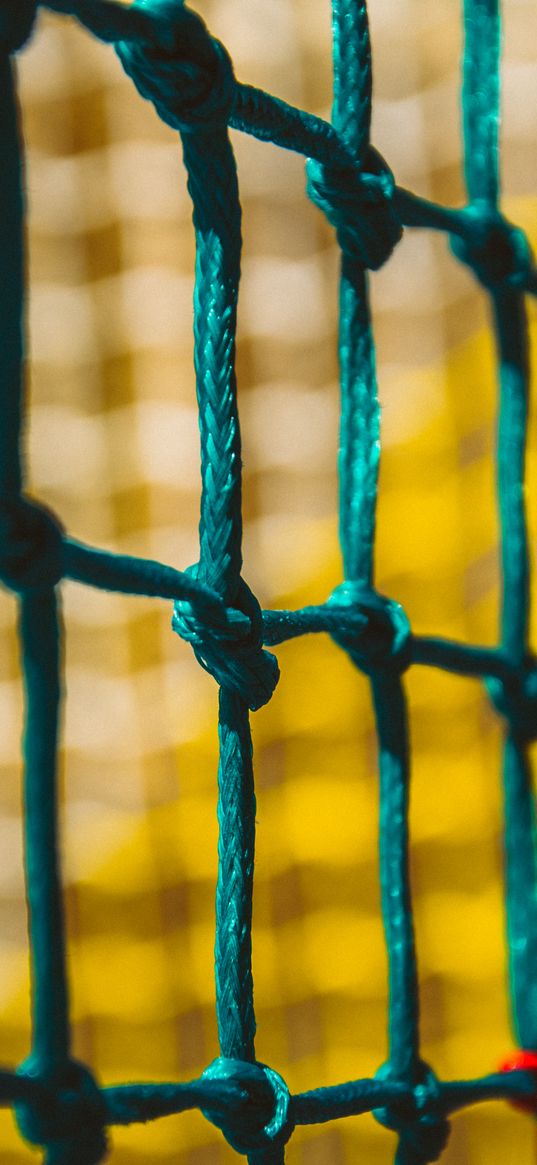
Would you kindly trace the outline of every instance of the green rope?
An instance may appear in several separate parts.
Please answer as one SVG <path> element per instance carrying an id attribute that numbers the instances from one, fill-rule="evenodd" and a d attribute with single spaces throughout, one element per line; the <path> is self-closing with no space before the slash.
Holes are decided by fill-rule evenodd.
<path id="1" fill-rule="evenodd" d="M 255 1018 L 253 1004 L 253 981 L 251 965 L 251 933 L 255 831 L 255 800 L 252 761 L 252 749 L 247 710 L 241 698 L 222 687 L 220 694 L 219 724 L 220 758 L 218 775 L 219 867 L 216 895 L 216 928 L 215 963 L 218 1030 L 222 1056 L 237 1060 L 254 1060 Z"/>
<path id="2" fill-rule="evenodd" d="M 526 741 L 537 734 L 537 703 L 527 688 L 529 604 L 529 553 L 524 489 L 529 383 L 528 331 L 524 300 L 521 291 L 501 285 L 490 288 L 499 373 L 498 453 L 497 464 L 502 576 L 501 642 L 504 652 L 517 670 L 513 679 L 489 682 L 489 691 L 498 709 L 505 715 L 508 724 L 503 763 L 506 879 L 506 903 L 511 999 L 515 1032 L 522 1048 L 537 1048 L 537 857 L 535 813 Z M 497 208 L 500 185 L 498 172 L 500 101 L 500 16 L 498 0 L 475 0 L 465 5 L 465 43 L 463 91 L 465 174 L 469 198 L 482 216 L 482 204 Z M 504 222 L 499 215 L 496 222 L 500 230 Z M 513 235 L 507 232 L 506 243 L 513 242 Z"/>
<path id="3" fill-rule="evenodd" d="M 410 769 L 404 671 L 416 663 L 482 679 L 507 726 L 504 765 L 507 929 L 514 1028 L 523 1048 L 537 1052 L 537 861 L 534 808 L 527 745 L 537 737 L 537 667 L 528 647 L 529 557 L 523 486 L 529 386 L 527 331 L 523 293 L 537 293 L 537 274 L 526 238 L 499 210 L 500 18 L 498 0 L 466 0 L 462 97 L 464 160 L 469 205 L 456 211 L 399 188 L 386 163 L 370 145 L 373 70 L 365 0 L 333 0 L 334 99 L 332 124 L 235 79 L 229 55 L 181 0 L 137 0 L 127 8 L 110 0 L 50 0 L 40 5 L 74 17 L 102 41 L 111 43 L 139 91 L 181 136 L 196 235 L 194 354 L 200 425 L 202 483 L 199 563 L 186 571 L 81 545 L 66 534 L 52 513 L 23 494 L 24 240 L 23 158 L 10 56 L 30 35 L 37 7 L 35 0 L 0 0 L 0 139 L 2 146 L 0 244 L 3 313 L 0 319 L 0 580 L 18 596 L 25 695 L 25 856 L 32 986 L 32 1051 L 17 1073 L 0 1070 L 0 1104 L 14 1105 L 22 1136 L 45 1149 L 47 1165 L 97 1165 L 106 1152 L 106 1128 L 199 1108 L 252 1165 L 281 1165 L 292 1128 L 369 1111 L 398 1134 L 397 1165 L 426 1165 L 440 1156 L 449 1134 L 448 1115 L 469 1104 L 502 1096 L 537 1107 L 536 1072 L 522 1069 L 465 1081 L 440 1081 L 420 1056 L 418 980 L 408 856 Z M 56 587 L 64 577 L 95 587 L 174 601 L 173 627 L 219 684 L 218 858 L 215 955 L 217 1022 L 221 1054 L 198 1081 L 99 1088 L 88 1069 L 72 1060 L 57 820 L 57 743 L 61 690 L 61 625 Z M 255 828 L 255 795 L 249 713 L 270 700 L 278 680 L 277 660 L 263 648 L 303 635 L 327 632 L 371 682 L 379 745 L 381 903 L 389 960 L 388 1058 L 373 1080 L 357 1080 L 292 1096 L 278 1073 L 255 1060 L 251 934 Z M 413 634 L 402 607 L 374 590 L 374 547 L 380 440 L 380 416 L 366 272 L 387 261 L 405 226 L 444 231 L 457 258 L 468 266 L 490 295 L 499 366 L 498 486 L 503 576 L 500 645 L 488 648 Z M 235 338 L 241 250 L 239 189 L 228 125 L 307 156 L 307 192 L 335 229 L 342 252 L 339 349 L 341 384 L 340 525 L 344 581 L 324 603 L 296 611 L 262 611 L 242 577 L 241 449 L 235 371 Z"/>
<path id="4" fill-rule="evenodd" d="M 341 404 L 339 472 L 340 488 L 340 533 L 346 579 L 371 585 L 373 572 L 373 550 L 380 441 L 380 412 L 376 379 L 374 347 L 370 323 L 365 268 L 354 256 L 343 253 L 340 286 L 340 321 L 339 344 Z M 359 165 L 364 162 L 368 150 L 371 115 L 371 58 L 366 5 L 348 0 L 334 0 L 332 7 L 334 78 L 333 121 Z"/>
<path id="5" fill-rule="evenodd" d="M 408 870 L 408 822 L 409 776 L 408 739 L 406 706 L 400 678 L 389 673 L 377 675 L 372 684 L 380 751 L 380 875 L 383 912 L 389 956 L 389 1057 L 390 1071 L 396 1079 L 413 1084 L 419 1057 L 419 1015 L 411 900 Z"/>
<path id="6" fill-rule="evenodd" d="M 24 596 L 21 602 L 20 632 L 26 693 L 26 722 L 24 736 L 25 773 L 24 816 L 26 830 L 27 874 L 30 944 L 34 966 L 32 980 L 34 987 L 34 1032 L 32 1062 L 35 1075 L 46 1077 L 60 1073 L 69 1059 L 70 1041 L 63 924 L 58 864 L 56 860 L 58 849 L 56 760 L 60 695 L 59 617 L 57 600 L 53 590 L 34 590 Z"/>
<path id="7" fill-rule="evenodd" d="M 464 0 L 464 27 L 465 39 L 463 69 L 462 105 L 463 115 L 464 167 L 468 193 L 471 201 L 481 201 L 496 207 L 499 190 L 498 159 L 498 137 L 500 114 L 500 17 L 499 0 Z"/>
<path id="8" fill-rule="evenodd" d="M 527 320 L 522 296 L 516 291 L 494 291 L 492 299 L 498 350 L 500 397 L 498 427 L 498 483 L 501 539 L 502 585 L 501 639 L 504 650 L 519 667 L 524 663 L 527 653 L 529 613 L 529 550 L 523 487 L 525 472 L 525 451 L 528 416 L 529 365 L 528 356 Z"/>

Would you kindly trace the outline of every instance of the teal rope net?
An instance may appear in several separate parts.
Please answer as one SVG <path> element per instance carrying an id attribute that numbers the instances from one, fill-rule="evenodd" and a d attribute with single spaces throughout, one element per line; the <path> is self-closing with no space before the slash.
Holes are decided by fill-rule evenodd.
<path id="1" fill-rule="evenodd" d="M 162 564 L 100 551 L 70 539 L 53 513 L 25 494 L 21 438 L 24 416 L 24 209 L 21 139 L 11 57 L 29 38 L 37 10 L 36 0 L 0 0 L 0 249 L 1 256 L 0 375 L 3 422 L 0 431 L 0 579 L 18 595 L 26 705 L 24 744 L 25 851 L 32 983 L 32 1051 L 16 1072 L 0 1071 L 0 1103 L 13 1106 L 22 1136 L 44 1149 L 47 1165 L 96 1165 L 107 1151 L 107 1127 L 144 1121 L 198 1107 L 252 1165 L 280 1165 L 292 1128 L 370 1111 L 398 1136 L 397 1165 L 423 1165 L 440 1157 L 448 1138 L 450 1113 L 481 1100 L 504 1097 L 537 1111 L 537 924 L 535 827 L 527 744 L 537 737 L 537 666 L 528 646 L 529 560 L 523 484 L 529 381 L 525 295 L 537 292 L 537 275 L 526 239 L 500 212 L 498 158 L 500 27 L 499 0 L 464 0 L 464 156 L 468 203 L 462 210 L 439 206 L 398 187 L 388 165 L 370 144 L 372 69 L 365 0 L 333 0 L 334 98 L 332 125 L 235 79 L 228 52 L 180 0 L 138 0 L 128 9 L 109 0 L 49 0 L 41 6 L 75 17 L 99 39 L 110 42 L 139 91 L 181 136 L 196 233 L 194 351 L 200 423 L 202 484 L 199 563 L 183 572 Z M 58 842 L 56 762 L 61 681 L 61 624 L 56 591 L 63 577 L 95 587 L 174 600 L 173 627 L 219 684 L 219 870 L 216 897 L 216 1007 L 221 1056 L 194 1082 L 100 1087 L 87 1067 L 72 1059 Z M 379 743 L 381 891 L 389 970 L 388 1059 L 374 1077 L 293 1095 L 276 1071 L 256 1061 L 251 946 L 255 805 L 249 714 L 270 700 L 279 678 L 276 658 L 265 648 L 314 631 L 327 631 L 371 682 Z M 470 267 L 490 298 L 499 367 L 498 483 L 503 587 L 500 643 L 492 649 L 413 634 L 401 605 L 375 591 L 373 559 L 380 434 L 374 346 L 369 314 L 367 272 L 388 260 L 405 226 L 445 231 L 455 257 Z M 229 125 L 307 156 L 307 192 L 335 227 L 342 253 L 339 346 L 341 377 L 340 527 L 344 580 L 324 604 L 299 610 L 263 611 L 241 576 L 241 455 L 234 360 L 241 245 L 241 210 Z M 408 863 L 410 767 L 403 672 L 414 663 L 481 678 L 505 724 L 504 760 L 506 905 L 513 1025 L 521 1053 L 503 1070 L 473 1080 L 441 1081 L 420 1055 L 419 992 Z"/>

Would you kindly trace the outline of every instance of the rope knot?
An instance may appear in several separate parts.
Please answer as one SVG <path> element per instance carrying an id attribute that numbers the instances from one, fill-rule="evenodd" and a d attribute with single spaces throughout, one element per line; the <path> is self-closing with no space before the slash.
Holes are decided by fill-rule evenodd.
<path id="1" fill-rule="evenodd" d="M 230 1110 L 224 1118 L 221 1113 L 202 1109 L 204 1116 L 221 1129 L 230 1145 L 238 1152 L 245 1155 L 255 1151 L 285 1144 L 291 1135 L 294 1125 L 291 1116 L 290 1094 L 284 1081 L 274 1070 L 261 1063 L 250 1063 L 220 1056 L 203 1073 L 202 1079 L 230 1080 L 241 1088 L 244 1094 L 244 1100 L 236 1110 Z"/>
<path id="2" fill-rule="evenodd" d="M 480 282 L 485 286 L 492 289 L 504 286 L 515 290 L 524 288 L 533 264 L 533 258 L 529 242 L 523 230 L 510 223 L 501 213 L 485 204 L 474 203 L 462 211 L 471 227 L 472 232 L 470 240 L 454 234 L 450 235 L 450 246 L 456 257 L 472 269 Z"/>
<path id="3" fill-rule="evenodd" d="M 328 606 L 346 608 L 355 607 L 366 616 L 366 626 L 358 629 L 354 634 L 336 632 L 331 634 L 334 641 L 347 652 L 357 667 L 368 675 L 374 675 L 380 671 L 389 669 L 401 674 L 409 666 L 411 630 L 405 611 L 399 603 L 379 594 L 364 584 L 347 581 L 335 588 L 328 600 Z"/>
<path id="4" fill-rule="evenodd" d="M 394 176 L 384 160 L 376 150 L 369 148 L 364 165 L 357 165 L 346 168 L 329 167 L 309 158 L 306 164 L 307 193 L 336 229 L 339 244 L 344 253 L 358 260 L 363 266 L 373 270 L 380 268 L 389 257 L 402 234 L 402 226 L 394 207 L 393 198 L 395 187 Z"/>
<path id="5" fill-rule="evenodd" d="M 39 1078 L 52 1094 L 53 1100 L 44 1104 L 17 1102 L 15 1106 L 15 1115 L 21 1135 L 32 1144 L 47 1148 L 47 1161 L 52 1165 L 67 1165 L 75 1159 L 78 1165 L 97 1165 L 106 1153 L 105 1106 L 101 1093 L 92 1075 L 85 1066 L 72 1060 L 59 1077 L 40 1076 L 29 1059 L 19 1069 L 20 1074 Z"/>
<path id="6" fill-rule="evenodd" d="M 116 43 L 116 51 L 125 70 L 142 96 L 153 103 L 161 119 L 179 132 L 210 131 L 227 125 L 235 99 L 235 81 L 231 59 L 223 45 L 209 34 L 201 18 L 183 6 L 183 0 L 134 0 L 133 7 L 149 7 L 156 18 L 156 36 L 152 43 L 137 41 L 124 41 Z"/>
<path id="7" fill-rule="evenodd" d="M 11 53 L 21 48 L 30 35 L 36 15 L 37 0 L 0 0 L 0 51 Z"/>
<path id="8" fill-rule="evenodd" d="M 537 739 L 537 664 L 532 659 L 510 678 L 504 679 L 489 677 L 485 681 L 488 694 L 495 708 L 507 722 L 514 736 L 523 741 L 529 742 Z"/>
<path id="9" fill-rule="evenodd" d="M 63 533 L 59 522 L 47 508 L 27 498 L 20 497 L 13 499 L 0 499 L 0 582 L 17 593 L 33 589 L 52 587 L 63 577 Z"/>
<path id="10" fill-rule="evenodd" d="M 443 1110 L 440 1085 L 434 1072 L 425 1062 L 419 1061 L 416 1069 L 412 1103 L 397 1101 L 389 1106 L 373 1110 L 373 1115 L 380 1124 L 395 1131 L 399 1134 L 403 1151 L 401 1159 L 412 1160 L 417 1165 L 426 1165 L 439 1159 L 448 1141 L 450 1127 Z M 394 1077 L 389 1063 L 381 1066 L 375 1076 L 377 1080 L 386 1080 Z"/>
<path id="11" fill-rule="evenodd" d="M 222 613 L 181 600 L 175 602 L 172 623 L 173 630 L 192 647 L 199 664 L 214 677 L 221 686 L 235 690 L 253 711 L 268 703 L 279 679 L 279 669 L 276 657 L 262 648 L 262 613 L 257 600 L 243 580 L 241 580 L 235 606 L 222 609 Z M 190 573 L 196 574 L 197 568 L 190 568 Z"/>

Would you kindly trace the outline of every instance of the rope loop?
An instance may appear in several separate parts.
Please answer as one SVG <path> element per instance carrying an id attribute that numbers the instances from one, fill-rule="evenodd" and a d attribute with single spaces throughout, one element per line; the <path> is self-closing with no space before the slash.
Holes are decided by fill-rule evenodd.
<path id="1" fill-rule="evenodd" d="M 52 587 L 61 580 L 63 573 L 63 530 L 57 518 L 44 506 L 26 497 L 18 497 L 13 499 L 0 499 L 0 582 L 13 591 L 21 593 L 29 590 Z"/>
<path id="2" fill-rule="evenodd" d="M 535 660 L 531 660 L 517 673 L 506 679 L 488 677 L 484 682 L 493 706 L 507 722 L 513 735 L 520 740 L 528 743 L 537 739 L 537 664 Z"/>
<path id="3" fill-rule="evenodd" d="M 374 148 L 370 147 L 366 155 L 365 163 L 346 168 L 326 166 L 311 158 L 306 161 L 307 191 L 310 198 L 326 216 L 336 230 L 339 244 L 344 253 L 356 259 L 366 268 L 376 270 L 386 262 L 402 235 L 402 226 L 394 206 L 395 179 L 385 160 Z"/>
<path id="4" fill-rule="evenodd" d="M 230 1081 L 239 1086 L 245 1094 L 245 1100 L 238 1110 L 228 1112 L 224 1118 L 220 1112 L 202 1109 L 203 1114 L 223 1132 L 229 1144 L 238 1152 L 245 1155 L 258 1150 L 285 1144 L 291 1135 L 294 1125 L 291 1114 L 291 1098 L 287 1087 L 281 1076 L 272 1069 L 259 1062 L 251 1063 L 219 1056 L 203 1073 L 202 1078 L 208 1080 L 216 1079 Z"/>
<path id="5" fill-rule="evenodd" d="M 78 1165 L 97 1165 L 102 1160 L 107 1148 L 105 1125 L 105 1104 L 98 1085 L 87 1067 L 76 1061 L 71 1061 L 59 1078 L 39 1077 L 55 1096 L 53 1103 L 17 1102 L 15 1106 L 15 1116 L 21 1134 L 29 1143 L 47 1148 L 47 1165 L 67 1165 L 76 1159 Z M 33 1077 L 39 1076 L 29 1059 L 18 1070 L 19 1075 Z"/>
<path id="6" fill-rule="evenodd" d="M 180 600 L 175 603 L 172 624 L 173 630 L 192 647 L 199 664 L 214 677 L 221 686 L 234 689 L 245 701 L 253 712 L 270 700 L 279 678 L 279 668 L 275 656 L 262 648 L 262 614 L 259 604 L 245 582 L 241 579 L 235 605 L 228 608 L 221 614 L 218 610 L 195 606 L 191 602 Z M 197 566 L 186 572 L 196 575 Z"/>
<path id="7" fill-rule="evenodd" d="M 332 637 L 337 644 L 345 650 L 358 668 L 369 676 L 388 670 L 400 674 L 406 670 L 410 663 L 411 629 L 406 613 L 400 604 L 374 591 L 368 586 L 362 583 L 346 581 L 334 589 L 327 602 L 327 606 L 344 608 L 355 607 L 367 618 L 365 628 L 359 627 L 355 633 L 333 632 Z"/>
<path id="8" fill-rule="evenodd" d="M 0 51 L 11 53 L 21 48 L 30 36 L 36 15 L 37 5 L 37 0 L 0 0 Z"/>
<path id="9" fill-rule="evenodd" d="M 523 290 L 533 266 L 533 255 L 527 238 L 523 230 L 509 222 L 499 211 L 484 202 L 476 202 L 461 211 L 471 228 L 470 238 L 452 234 L 450 238 L 450 247 L 455 256 L 473 270 L 478 280 L 486 287 L 493 289 L 503 286 L 516 290 Z"/>
<path id="10" fill-rule="evenodd" d="M 420 1060 L 417 1067 L 413 1089 L 413 1103 L 397 1101 L 389 1106 L 373 1110 L 373 1115 L 380 1124 L 399 1133 L 403 1150 L 402 1160 L 410 1159 L 417 1165 L 428 1165 L 440 1158 L 449 1138 L 450 1127 L 443 1110 L 440 1085 L 435 1074 L 428 1064 Z M 393 1077 L 389 1063 L 382 1065 L 374 1079 L 385 1081 Z"/>
<path id="11" fill-rule="evenodd" d="M 183 6 L 183 0 L 134 0 L 132 7 L 149 8 L 158 18 L 162 29 L 157 42 L 121 41 L 116 43 L 116 51 L 126 72 L 130 76 L 141 95 L 152 102 L 162 120 L 178 132 L 213 131 L 227 126 L 235 100 L 235 80 L 232 62 L 224 46 L 209 34 L 204 23 L 198 15 Z"/>

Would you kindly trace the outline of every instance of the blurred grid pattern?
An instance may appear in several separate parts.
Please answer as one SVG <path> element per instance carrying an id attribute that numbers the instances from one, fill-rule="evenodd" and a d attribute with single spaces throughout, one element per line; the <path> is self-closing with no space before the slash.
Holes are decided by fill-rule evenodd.
<path id="1" fill-rule="evenodd" d="M 20 58 L 30 216 L 30 421 L 28 439 L 31 487 L 81 540 L 183 566 L 196 561 L 199 473 L 192 347 L 193 232 L 178 139 L 135 94 L 112 53 L 65 20 L 42 17 L 30 48 Z M 67 669 L 64 747 L 64 842 L 76 1051 L 104 1081 L 191 1078 L 217 1054 L 213 1001 L 213 904 L 216 873 L 216 689 L 171 630 L 168 604 L 104 594 L 68 583 L 63 586 Z M 253 718 L 259 798 L 254 948 L 259 1057 L 280 1070 L 294 1091 L 374 1073 L 385 1053 L 386 964 L 379 910 L 375 744 L 367 685 L 326 637 L 314 636 L 278 648 L 283 677 L 272 704 Z M 372 281 L 384 432 L 377 559 L 379 589 L 403 603 L 416 629 L 489 644 L 496 640 L 498 562 L 492 457 L 495 405 L 491 342 L 482 298 L 440 238 L 409 230 L 393 258 Z M 330 228 L 306 199 L 302 159 L 235 134 L 244 211 L 245 246 L 238 353 L 246 500 L 245 576 L 264 606 L 322 601 L 339 579 L 336 463 L 338 411 L 336 352 L 337 254 Z M 478 682 L 415 668 L 408 677 L 414 758 L 412 838 L 425 1054 L 442 1076 L 486 1072 L 509 1048 L 502 913 L 499 728 Z M 373 138 L 403 186 L 445 202 L 462 203 L 458 96 L 461 25 L 459 8 L 447 0 L 371 0 L 376 93 Z M 196 6 L 231 52 L 238 75 L 314 112 L 328 114 L 330 103 L 330 16 L 326 0 L 209 0 Z M 0 1014 L 2 1063 L 17 1063 L 28 1048 L 28 985 L 19 797 L 21 701 L 13 600 L 0 595 L 3 651 L 0 663 Z M 506 213 L 531 232 L 536 220 L 537 66 L 533 0 L 506 0 L 503 163 Z M 114 1132 L 114 1164 L 220 1165 L 236 1157 L 199 1113 Z M 532 1122 L 498 1103 L 455 1117 L 447 1164 L 526 1165 L 536 1159 Z M 392 1136 L 367 1116 L 297 1131 L 288 1152 L 290 1165 L 387 1165 L 393 1154 Z M 0 1151 L 4 1165 L 22 1165 L 34 1156 L 1 1114 Z M 532 427 L 529 454 L 530 523 L 536 529 L 537 444 Z"/>

